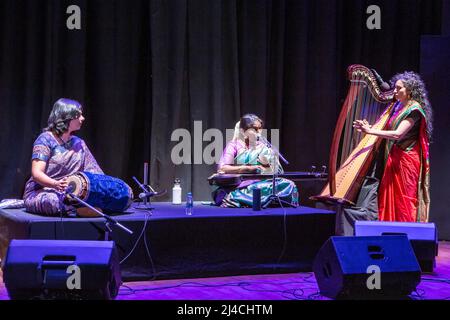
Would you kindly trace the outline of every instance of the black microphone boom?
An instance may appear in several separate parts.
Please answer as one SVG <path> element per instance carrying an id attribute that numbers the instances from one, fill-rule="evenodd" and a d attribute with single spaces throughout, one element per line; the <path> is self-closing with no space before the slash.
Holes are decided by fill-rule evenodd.
<path id="1" fill-rule="evenodd" d="M 100 216 L 104 218 L 106 223 L 106 227 L 108 231 L 106 233 L 106 238 L 110 237 L 108 235 L 111 230 L 109 224 L 111 224 L 115 225 L 119 227 L 130 234 L 133 234 L 133 231 L 132 231 L 108 215 L 98 210 L 94 207 L 78 197 L 72 193 L 74 189 L 74 188 L 73 184 L 69 184 L 64 193 L 69 196 L 80 204 L 81 204 L 95 212 Z"/>

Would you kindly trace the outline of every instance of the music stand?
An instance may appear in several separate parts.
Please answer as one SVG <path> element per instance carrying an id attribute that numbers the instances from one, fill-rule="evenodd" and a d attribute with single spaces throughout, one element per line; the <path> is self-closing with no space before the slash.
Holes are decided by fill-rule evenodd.
<path id="1" fill-rule="evenodd" d="M 275 147 L 266 139 L 261 135 L 259 135 L 258 140 L 265 144 L 272 152 L 274 161 L 273 167 L 272 182 L 272 193 L 264 205 L 262 205 L 262 208 L 266 209 L 271 203 L 275 201 L 279 203 L 281 207 L 283 207 L 283 203 L 287 205 L 293 207 L 297 207 L 291 203 L 281 199 L 277 194 L 276 191 L 276 179 L 278 175 L 278 165 L 276 159 L 278 156 L 285 164 L 289 164 L 289 163 L 283 156 L 276 147 Z"/>

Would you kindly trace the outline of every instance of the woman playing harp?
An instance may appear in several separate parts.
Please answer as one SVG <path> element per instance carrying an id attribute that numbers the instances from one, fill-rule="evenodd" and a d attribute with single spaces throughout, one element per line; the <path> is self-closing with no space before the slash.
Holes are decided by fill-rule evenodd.
<path id="1" fill-rule="evenodd" d="M 418 74 L 411 72 L 404 72 L 393 77 L 391 84 L 395 85 L 394 92 L 395 102 L 392 114 L 385 129 L 377 129 L 372 127 L 367 120 L 356 120 L 353 125 L 358 131 L 379 137 L 387 140 L 385 146 L 385 166 L 384 171 L 378 192 L 378 210 L 379 220 L 386 221 L 421 222 L 428 222 L 430 200 L 429 193 L 429 141 L 432 131 L 432 109 L 430 105 L 424 83 Z"/>

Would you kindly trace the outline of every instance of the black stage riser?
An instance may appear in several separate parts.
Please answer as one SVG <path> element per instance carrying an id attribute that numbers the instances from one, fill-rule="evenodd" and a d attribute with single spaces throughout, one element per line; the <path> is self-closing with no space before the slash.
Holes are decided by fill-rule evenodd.
<path id="1" fill-rule="evenodd" d="M 121 265 L 122 277 L 126 280 L 134 279 L 196 277 L 260 273 L 311 271 L 313 259 L 321 246 L 333 233 L 335 216 L 333 212 L 311 208 L 287 209 L 286 218 L 281 209 L 269 209 L 256 213 L 246 209 L 224 209 L 213 207 L 194 208 L 194 215 L 189 217 L 184 215 L 184 208 L 167 204 L 155 204 L 156 209 L 148 219 L 145 236 L 154 266 L 153 268 L 142 237 L 132 254 Z M 17 210 L 4 210 L 0 215 L 1 223 L 9 228 L 8 236 L 3 238 L 1 248 L 3 257 L 6 243 L 12 238 L 35 239 L 100 240 L 104 239 L 103 224 L 100 219 L 68 219 L 50 218 L 40 218 L 29 221 L 33 216 Z M 144 213 L 139 211 L 116 218 L 125 226 L 135 232 L 132 236 L 113 226 L 112 238 L 116 243 L 120 261 L 129 253 L 142 231 L 145 221 Z M 19 215 L 22 219 L 13 219 L 12 212 Z M 288 235 L 285 242 L 284 225 Z"/>

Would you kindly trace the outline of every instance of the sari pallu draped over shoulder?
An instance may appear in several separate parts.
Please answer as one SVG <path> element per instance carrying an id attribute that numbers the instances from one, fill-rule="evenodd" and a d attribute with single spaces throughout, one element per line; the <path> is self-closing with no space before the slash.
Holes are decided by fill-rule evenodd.
<path id="1" fill-rule="evenodd" d="M 430 195 L 430 190 L 429 139 L 426 130 L 427 126 L 425 113 L 422 107 L 416 101 L 408 107 L 398 113 L 393 115 L 388 125 L 389 130 L 396 130 L 401 122 L 409 116 L 414 111 L 418 111 L 421 116 L 421 121 L 418 139 L 407 141 L 400 146 L 396 144 L 391 140 L 387 140 L 385 153 L 386 161 L 385 169 L 379 190 L 378 204 L 379 206 L 379 220 L 386 221 L 423 222 L 427 222 L 429 217 Z"/>

